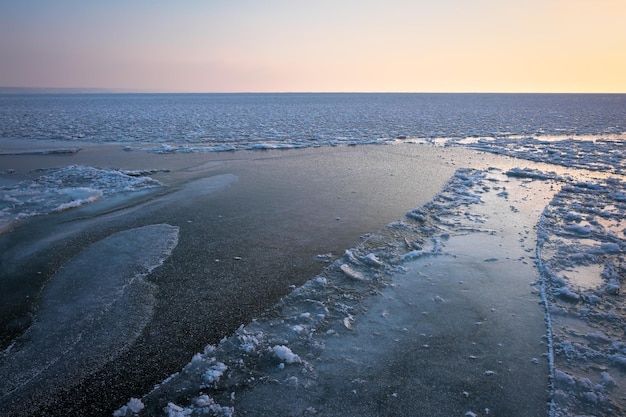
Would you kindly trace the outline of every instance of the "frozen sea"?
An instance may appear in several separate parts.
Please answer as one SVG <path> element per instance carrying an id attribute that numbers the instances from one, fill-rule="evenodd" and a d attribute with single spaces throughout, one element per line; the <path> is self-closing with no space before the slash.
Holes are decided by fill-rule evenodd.
<path id="1" fill-rule="evenodd" d="M 626 414 L 626 305 L 623 300 L 626 196 L 623 159 L 626 135 L 626 95 L 456 94 L 52 94 L 44 95 L 0 95 L 0 397 L 0 415 L 228 416 L 281 415 L 364 416 L 394 415 L 465 416 L 608 416 Z"/>

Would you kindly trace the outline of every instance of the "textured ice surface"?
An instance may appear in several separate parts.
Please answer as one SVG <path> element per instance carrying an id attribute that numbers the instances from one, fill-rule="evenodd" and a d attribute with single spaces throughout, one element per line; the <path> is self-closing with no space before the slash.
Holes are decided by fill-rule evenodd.
<path id="1" fill-rule="evenodd" d="M 214 150 L 287 148 L 349 144 L 376 143 L 415 138 L 430 140 L 437 138 L 495 137 L 549 135 L 618 134 L 626 132 L 623 110 L 626 106 L 626 95 L 438 94 L 258 94 L 108 95 L 86 95 L 0 96 L 0 138 L 28 138 L 64 140 L 72 143 L 93 142 L 125 143 L 132 147 L 139 143 L 153 143 L 173 146 L 160 148 L 164 152 L 188 151 L 195 149 Z"/>
<path id="2" fill-rule="evenodd" d="M 564 185 L 541 222 L 540 253 L 547 311 L 549 355 L 552 371 L 552 415 L 623 413 L 624 366 L 623 323 L 623 210 L 626 194 L 619 180 L 604 180 L 608 173 L 623 175 L 625 95 L 358 95 L 345 94 L 261 95 L 22 96 L 1 97 L 0 138 L 59 139 L 68 144 L 60 151 L 73 153 L 80 142 L 112 142 L 160 153 L 279 149 L 371 143 L 416 142 L 463 146 L 561 167 L 558 171 L 594 170 L 593 180 L 580 180 L 522 168 L 508 173 L 516 181 L 535 183 L 554 180 L 554 192 Z M 294 408 L 306 415 L 322 410 L 315 390 L 341 366 L 351 367 L 340 360 L 335 370 L 320 373 L 333 341 L 337 350 L 350 348 L 349 339 L 378 355 L 383 348 L 379 338 L 365 345 L 367 319 L 396 324 L 407 318 L 397 311 L 413 311 L 403 298 L 420 287 L 408 288 L 403 280 L 418 271 L 423 282 L 438 290 L 428 306 L 445 310 L 456 300 L 428 263 L 437 261 L 442 271 L 469 273 L 480 264 L 481 270 L 504 269 L 512 262 L 526 266 L 533 264 L 533 230 L 524 229 L 501 243 L 515 242 L 525 255 L 503 255 L 500 247 L 484 255 L 479 247 L 515 225 L 488 229 L 484 223 L 499 216 L 475 209 L 488 207 L 492 197 L 511 204 L 497 207 L 502 215 L 514 222 L 534 196 L 520 197 L 501 180 L 473 178 L 474 172 L 461 170 L 431 206 L 420 207 L 389 227 L 389 234 L 371 235 L 366 244 L 349 252 L 324 275 L 313 280 L 283 301 L 274 317 L 250 323 L 216 347 L 209 349 L 143 400 L 131 399 L 118 414 L 141 412 L 145 415 L 232 415 L 237 407 L 255 398 L 263 407 L 281 392 L 300 393 Z M 108 185 L 103 188 L 78 183 L 64 189 L 58 183 L 42 200 L 22 182 L 23 189 L 3 188 L 0 199 L 8 196 L 16 201 L 4 201 L 0 218 L 66 209 L 106 196 L 107 189 L 124 189 Z M 405 361 L 393 368 L 388 361 L 375 361 L 370 376 L 336 380 L 325 389 L 342 403 L 357 393 L 366 402 L 375 397 L 362 387 L 375 387 L 371 374 L 382 377 L 391 369 L 406 369 Z M 143 211 L 208 190 L 222 189 L 237 178 L 228 175 L 198 182 L 154 201 L 110 216 Z M 468 399 L 459 415 L 494 415 L 483 399 L 476 399 L 471 389 L 462 388 L 461 397 Z M 378 407 L 393 407 L 392 401 L 402 402 L 403 392 L 380 386 Z M 459 336 L 482 331 L 498 321 L 469 316 L 473 320 L 469 328 L 457 329 Z M 502 364 L 483 363 L 476 375 L 499 381 Z M 544 366 L 544 356 L 537 353 L 527 361 L 533 366 Z M 436 345 L 429 341 L 415 345 L 419 354 Z M 350 352 L 344 358 L 358 364 L 360 352 Z M 473 294 L 461 308 L 474 304 L 483 294 Z M 462 252 L 476 247 L 476 257 L 462 258 Z M 393 344 L 401 342 L 407 325 L 403 324 Z M 390 360 L 399 361 L 411 350 L 405 348 Z M 471 352 L 468 363 L 485 359 Z M 267 405 L 275 408 L 287 403 L 282 399 Z M 488 313 L 499 314 L 500 308 L 490 306 Z M 390 286 L 390 276 L 396 276 L 396 287 Z M 456 403 L 447 397 L 440 404 Z M 393 325 L 384 332 L 399 331 Z M 519 379 L 516 373 L 506 383 Z"/>
<path id="3" fill-rule="evenodd" d="M 626 202 L 623 197 L 626 190 L 626 183 L 613 177 L 604 181 L 572 183 L 565 185 L 546 208 L 540 223 L 539 250 L 552 331 L 554 358 L 554 389 L 553 414 L 557 416 L 578 415 L 612 416 L 626 414 L 626 399 L 623 394 L 626 383 L 626 344 L 624 340 L 626 329 L 626 304 L 624 298 L 624 282 L 626 275 L 624 256 L 626 248 L 625 227 L 623 221 L 626 216 Z"/>
<path id="4" fill-rule="evenodd" d="M 0 409 L 13 415 L 27 415 L 31 407 L 53 395 L 56 391 L 76 384 L 124 351 L 135 339 L 151 317 L 155 303 L 156 284 L 144 279 L 170 255 L 178 242 L 178 228 L 163 223 L 119 232 L 91 245 L 81 252 L 52 277 L 42 291 L 34 324 L 0 356 Z"/>
<path id="5" fill-rule="evenodd" d="M 103 169 L 86 166 L 69 165 L 65 167 L 46 170 L 39 177 L 34 180 L 21 181 L 15 185 L 0 187 L 0 231 L 15 220 L 22 218 L 62 211 L 81 206 L 106 197 L 145 190 L 162 186 L 159 182 L 147 176 L 149 172 L 115 170 L 111 169 Z"/>
<path id="6" fill-rule="evenodd" d="M 626 152 L 626 143 L 623 136 L 610 140 L 600 135 L 593 139 L 582 140 L 573 138 L 566 138 L 559 140 L 549 140 L 531 137 L 523 138 L 499 138 L 495 140 L 485 140 L 467 145 L 471 148 L 488 152 L 502 154 L 533 161 L 581 169 L 619 174 L 626 174 L 626 163 L 623 156 Z"/>

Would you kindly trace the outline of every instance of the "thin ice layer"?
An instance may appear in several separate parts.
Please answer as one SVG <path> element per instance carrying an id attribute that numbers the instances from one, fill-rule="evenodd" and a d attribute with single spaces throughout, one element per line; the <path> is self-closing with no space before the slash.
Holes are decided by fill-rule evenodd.
<path id="1" fill-rule="evenodd" d="M 124 351 L 135 339 L 151 317 L 156 300 L 155 295 L 156 285 L 144 279 L 169 256 L 177 245 L 179 228 L 165 224 L 157 224 L 118 232 L 90 246 L 75 257 L 49 281 L 43 290 L 34 325 L 3 354 L 0 364 L 0 408 L 18 415 L 28 414 L 28 410 L 57 391 L 76 384 Z"/>

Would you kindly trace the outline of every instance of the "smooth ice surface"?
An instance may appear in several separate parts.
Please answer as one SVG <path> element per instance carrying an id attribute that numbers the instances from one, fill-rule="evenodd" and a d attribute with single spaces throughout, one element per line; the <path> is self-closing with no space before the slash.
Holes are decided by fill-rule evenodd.
<path id="1" fill-rule="evenodd" d="M 167 202 L 178 202 L 224 190 L 237 181 L 237 176 L 230 174 L 221 174 L 208 177 L 197 179 L 185 184 L 182 188 L 164 198 Z"/>
<path id="2" fill-rule="evenodd" d="M 155 292 L 158 284 L 147 281 L 146 276 L 170 255 L 178 242 L 178 228 L 162 223 L 116 233 L 86 248 L 52 277 L 42 291 L 35 321 L 27 332 L 2 353 L 0 365 L 0 409 L 15 415 L 28 415 L 29 410 L 58 391 L 78 383 L 87 375 L 94 372 L 125 350 L 136 338 L 152 315 L 155 302 Z"/>

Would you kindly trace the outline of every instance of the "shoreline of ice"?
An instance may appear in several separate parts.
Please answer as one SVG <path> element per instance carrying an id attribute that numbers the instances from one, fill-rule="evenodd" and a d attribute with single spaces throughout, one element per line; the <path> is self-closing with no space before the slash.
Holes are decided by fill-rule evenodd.
<path id="1" fill-rule="evenodd" d="M 603 156 L 607 156 L 611 162 L 617 161 L 616 157 L 623 148 L 623 143 L 626 138 L 626 132 L 622 133 L 558 135 L 554 134 L 536 135 L 532 136 L 514 134 L 487 136 L 489 135 L 460 137 L 409 137 L 402 135 L 393 137 L 364 139 L 360 138 L 342 138 L 318 141 L 314 140 L 306 141 L 286 140 L 286 139 L 252 142 L 240 141 L 222 144 L 201 144 L 149 143 L 119 144 L 126 151 L 143 151 L 157 154 L 231 152 L 246 150 L 285 150 L 323 147 L 408 144 L 443 146 L 462 146 L 477 150 L 521 158 L 539 162 L 553 163 L 558 165 L 600 170 L 607 165 L 591 168 L 581 165 L 574 156 L 558 160 L 559 156 L 565 155 L 565 151 L 559 145 L 567 144 L 576 148 L 577 155 L 591 150 L 598 151 L 598 144 L 602 144 Z M 517 144 L 521 145 L 522 152 L 513 148 Z M 542 155 L 541 150 L 548 154 L 548 160 Z"/>

